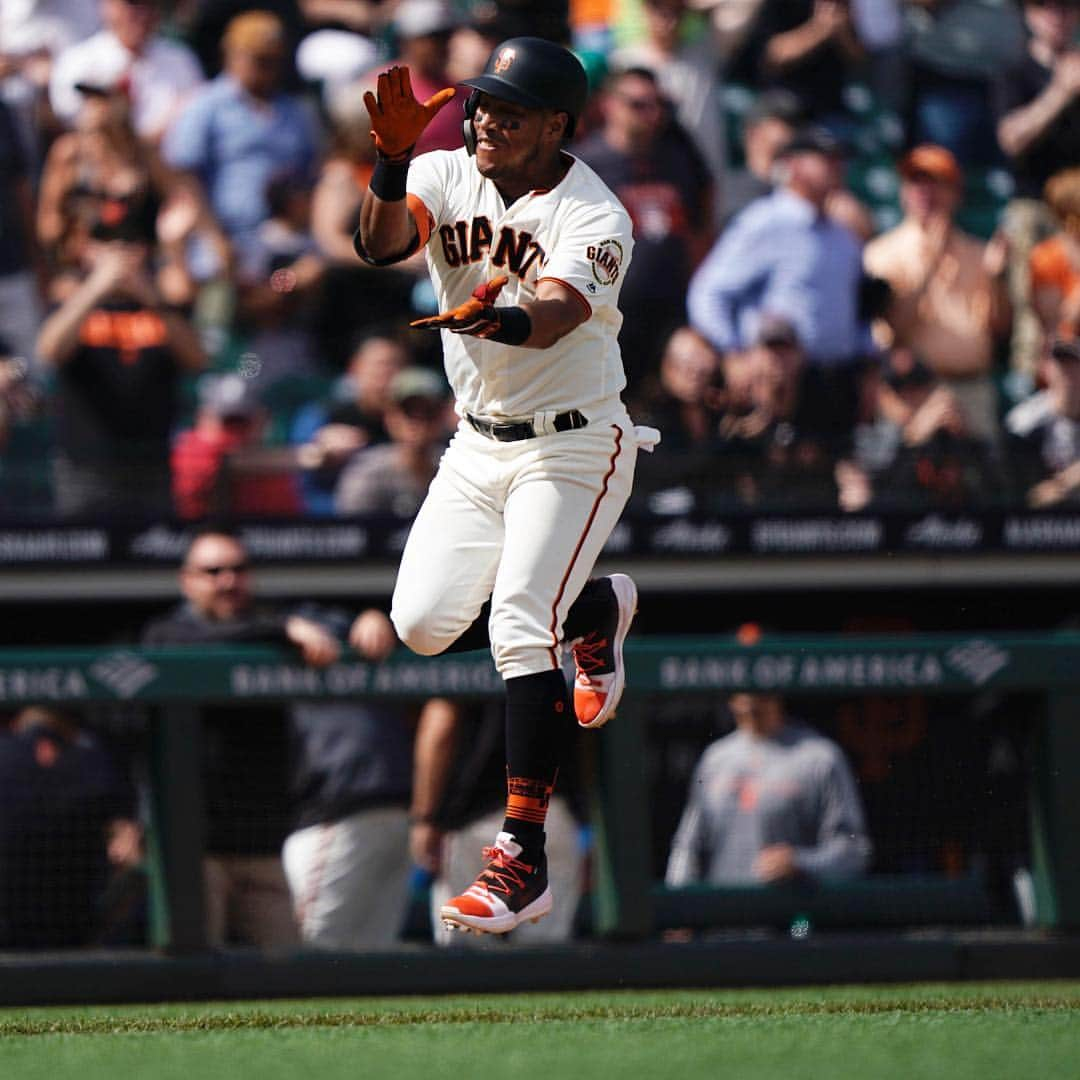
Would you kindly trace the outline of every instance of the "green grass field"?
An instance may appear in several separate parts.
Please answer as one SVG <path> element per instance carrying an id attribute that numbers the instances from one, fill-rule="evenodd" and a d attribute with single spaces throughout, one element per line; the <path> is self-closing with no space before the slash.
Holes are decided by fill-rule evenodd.
<path id="1" fill-rule="evenodd" d="M 461 997 L 254 1002 L 153 1006 L 1 1010 L 0 1015 L 0 1079 L 5 1080 L 218 1080 L 332 1080 L 522 1078 L 670 1078 L 888 1080 L 1032 1078 L 1051 1080 L 1080 1078 L 1080 981 L 733 991 L 613 992 Z"/>

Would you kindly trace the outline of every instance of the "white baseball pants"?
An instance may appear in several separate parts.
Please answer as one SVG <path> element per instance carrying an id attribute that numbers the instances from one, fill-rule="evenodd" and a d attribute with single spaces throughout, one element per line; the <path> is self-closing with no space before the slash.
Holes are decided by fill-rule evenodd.
<path id="1" fill-rule="evenodd" d="M 563 620 L 590 574 L 630 495 L 638 446 L 637 435 L 624 409 L 583 428 L 504 444 L 480 435 L 463 421 L 447 450 L 411 530 L 401 559 L 390 615 L 401 640 L 420 655 L 435 655 L 445 650 L 473 623 L 489 595 L 492 601 L 489 629 L 494 663 L 504 679 L 555 669 L 561 664 Z"/>

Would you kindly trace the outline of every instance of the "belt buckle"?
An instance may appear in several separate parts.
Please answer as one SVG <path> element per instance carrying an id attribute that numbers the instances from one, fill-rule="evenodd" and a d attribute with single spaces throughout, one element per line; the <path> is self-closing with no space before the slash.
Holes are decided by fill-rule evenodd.
<path id="1" fill-rule="evenodd" d="M 508 442 L 521 441 L 535 436 L 535 431 L 530 421 L 492 423 L 492 435 L 497 441 Z"/>

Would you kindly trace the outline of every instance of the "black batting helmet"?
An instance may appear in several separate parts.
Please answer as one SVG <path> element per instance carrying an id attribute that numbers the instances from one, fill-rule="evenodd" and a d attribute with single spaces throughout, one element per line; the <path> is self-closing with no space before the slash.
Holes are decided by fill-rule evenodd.
<path id="1" fill-rule="evenodd" d="M 566 112 L 569 116 L 566 132 L 566 138 L 572 137 L 575 121 L 585 107 L 589 90 L 586 72 L 579 60 L 566 48 L 541 38 L 524 36 L 507 39 L 493 50 L 482 74 L 462 82 L 474 90 L 465 103 L 466 120 L 465 129 L 466 144 L 472 153 L 474 142 L 472 120 L 476 107 L 477 91 L 530 108 L 540 108 Z"/>

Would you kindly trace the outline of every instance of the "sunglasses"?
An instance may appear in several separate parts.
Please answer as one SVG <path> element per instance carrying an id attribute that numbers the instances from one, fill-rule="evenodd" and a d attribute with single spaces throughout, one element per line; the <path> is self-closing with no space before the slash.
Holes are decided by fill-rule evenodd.
<path id="1" fill-rule="evenodd" d="M 236 563 L 199 567 L 188 567 L 189 571 L 196 573 L 200 573 L 215 578 L 226 573 L 231 573 L 235 575 L 239 575 L 247 573 L 250 568 L 249 563 Z"/>
<path id="2" fill-rule="evenodd" d="M 659 110 L 662 106 L 660 101 L 656 98 L 644 98 L 636 97 L 623 93 L 616 95 L 620 101 L 633 111 L 642 112 Z"/>

